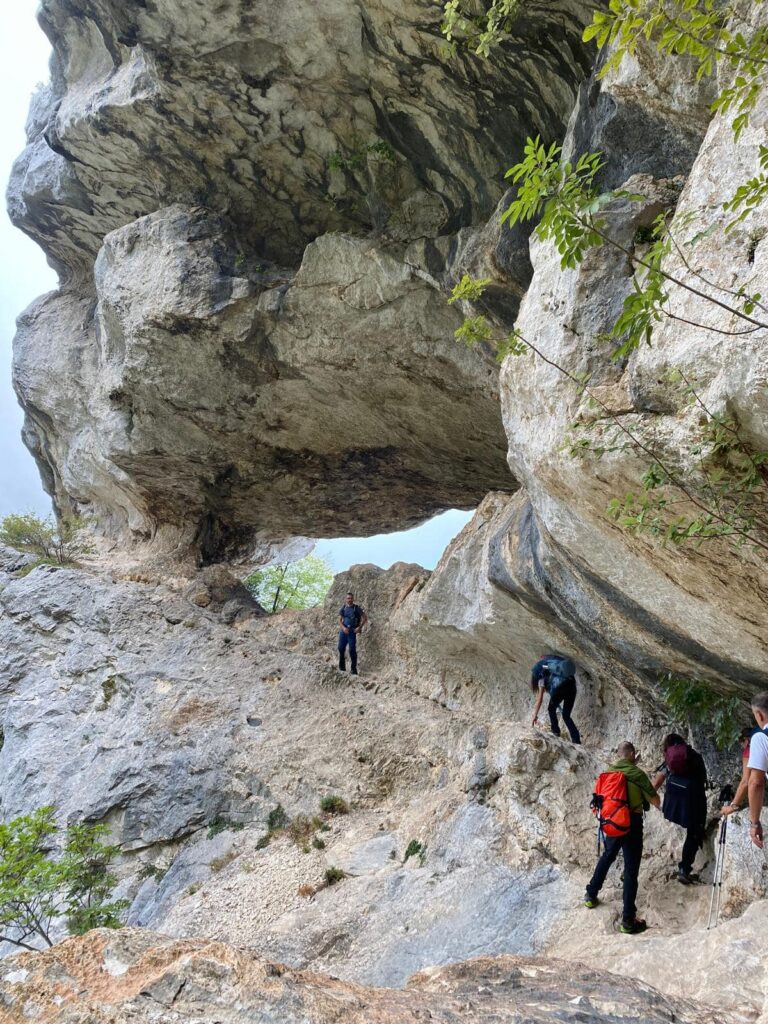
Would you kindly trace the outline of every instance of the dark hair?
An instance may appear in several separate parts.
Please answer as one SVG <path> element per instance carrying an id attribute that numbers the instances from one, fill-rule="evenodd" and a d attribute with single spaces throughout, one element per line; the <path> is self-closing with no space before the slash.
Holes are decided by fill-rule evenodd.
<path id="1" fill-rule="evenodd" d="M 671 733 L 664 738 L 662 746 L 663 752 L 666 753 L 667 749 L 672 746 L 681 744 L 686 746 L 686 740 L 680 735 L 675 733 Z"/>
<path id="2" fill-rule="evenodd" d="M 743 740 L 749 742 L 754 735 L 761 731 L 757 726 L 745 726 L 740 732 L 738 738 L 739 740 Z"/>
<path id="3" fill-rule="evenodd" d="M 762 712 L 763 715 L 768 716 L 768 691 L 762 691 L 754 696 L 751 700 L 751 707 L 757 709 Z"/>

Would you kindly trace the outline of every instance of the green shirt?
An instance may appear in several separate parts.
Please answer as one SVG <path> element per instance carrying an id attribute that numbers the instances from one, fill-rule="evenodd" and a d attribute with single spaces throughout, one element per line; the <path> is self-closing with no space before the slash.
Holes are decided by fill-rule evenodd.
<path id="1" fill-rule="evenodd" d="M 657 794 L 647 774 L 633 762 L 622 758 L 610 766 L 607 771 L 621 771 L 627 778 L 628 798 L 631 812 L 640 813 L 650 808 L 650 801 L 656 798 Z"/>

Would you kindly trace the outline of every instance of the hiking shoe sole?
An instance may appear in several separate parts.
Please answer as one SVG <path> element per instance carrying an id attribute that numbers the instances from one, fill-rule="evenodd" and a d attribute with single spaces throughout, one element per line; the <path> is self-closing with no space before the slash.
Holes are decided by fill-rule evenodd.
<path id="1" fill-rule="evenodd" d="M 647 930 L 647 925 L 645 921 L 635 920 L 634 922 L 628 923 L 622 923 L 620 927 L 620 932 L 623 934 L 639 934 Z"/>
<path id="2" fill-rule="evenodd" d="M 600 901 L 597 899 L 593 899 L 586 897 L 583 902 L 584 907 L 588 909 L 594 909 L 599 906 Z"/>

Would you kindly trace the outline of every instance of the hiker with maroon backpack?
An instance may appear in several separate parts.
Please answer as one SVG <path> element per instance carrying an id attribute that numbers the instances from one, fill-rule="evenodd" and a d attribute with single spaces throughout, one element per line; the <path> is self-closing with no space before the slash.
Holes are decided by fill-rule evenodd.
<path id="1" fill-rule="evenodd" d="M 696 879 L 692 876 L 693 864 L 698 850 L 703 844 L 706 832 L 707 806 L 706 788 L 707 780 L 706 768 L 702 757 L 679 734 L 668 734 L 663 743 L 664 762 L 652 781 L 655 789 L 665 786 L 662 813 L 666 819 L 686 829 L 686 835 L 676 878 L 683 884 L 689 884 Z"/>
<path id="2" fill-rule="evenodd" d="M 645 931 L 647 923 L 637 917 L 636 901 L 639 872 L 643 849 L 643 813 L 651 806 L 660 807 L 660 799 L 648 776 L 637 764 L 638 757 L 633 743 L 625 742 L 618 746 L 618 760 L 599 776 L 593 796 L 593 808 L 599 817 L 600 833 L 604 840 L 604 850 L 598 861 L 593 876 L 586 888 L 584 906 L 591 910 L 599 905 L 598 896 L 610 868 L 621 850 L 624 862 L 623 887 L 623 911 L 620 931 L 626 934 L 635 934 Z"/>

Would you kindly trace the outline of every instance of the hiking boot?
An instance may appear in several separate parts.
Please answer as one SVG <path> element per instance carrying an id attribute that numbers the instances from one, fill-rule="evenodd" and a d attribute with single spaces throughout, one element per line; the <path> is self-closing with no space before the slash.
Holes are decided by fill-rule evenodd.
<path id="1" fill-rule="evenodd" d="M 588 895 L 590 894 L 585 894 L 583 902 L 584 907 L 588 909 L 594 909 L 601 903 L 597 897 L 593 898 Z"/>
<path id="2" fill-rule="evenodd" d="M 677 874 L 677 879 L 680 883 L 685 885 L 689 885 L 693 883 L 693 878 L 690 872 L 686 872 L 683 868 L 679 868 Z"/>
<path id="3" fill-rule="evenodd" d="M 622 921 L 620 928 L 620 932 L 624 934 L 638 934 L 643 932 L 647 929 L 647 925 L 645 921 L 636 917 L 633 921 Z"/>
<path id="4" fill-rule="evenodd" d="M 351 674 L 354 675 L 358 675 L 358 671 L 356 667 L 353 667 L 351 670 Z"/>

